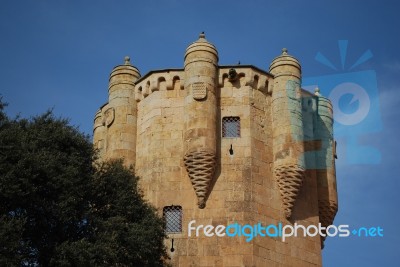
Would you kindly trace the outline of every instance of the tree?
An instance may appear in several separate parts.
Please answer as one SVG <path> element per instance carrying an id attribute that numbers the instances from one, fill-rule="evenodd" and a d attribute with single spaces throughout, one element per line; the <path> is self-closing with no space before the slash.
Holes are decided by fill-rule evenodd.
<path id="1" fill-rule="evenodd" d="M 166 256 L 163 241 L 165 237 L 163 220 L 157 214 L 154 208 L 145 201 L 138 187 L 138 179 L 132 172 L 124 167 L 121 160 L 96 165 L 96 154 L 88 137 L 79 132 L 77 128 L 70 126 L 67 120 L 55 118 L 51 112 L 29 119 L 10 119 L 4 112 L 5 104 L 0 100 L 0 266 L 24 265 L 59 266 L 163 266 L 163 260 Z"/>
<path id="2" fill-rule="evenodd" d="M 57 257 L 53 263 L 58 266 L 67 265 L 72 262 L 74 266 L 113 266 L 119 264 L 126 266 L 162 266 L 166 254 L 163 242 L 165 236 L 163 220 L 158 217 L 153 207 L 143 201 L 142 195 L 138 189 L 137 178 L 132 175 L 131 171 L 123 167 L 122 160 L 101 164 L 94 176 L 93 185 L 94 190 L 90 191 L 95 194 L 89 198 L 94 200 L 90 202 L 91 208 L 87 218 L 91 225 L 92 233 L 85 238 L 72 242 L 65 243 L 57 249 Z"/>

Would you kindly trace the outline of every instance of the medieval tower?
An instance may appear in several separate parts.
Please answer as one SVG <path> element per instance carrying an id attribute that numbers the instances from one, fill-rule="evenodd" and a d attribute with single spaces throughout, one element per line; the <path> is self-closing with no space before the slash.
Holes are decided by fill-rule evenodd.
<path id="1" fill-rule="evenodd" d="M 301 66 L 298 60 L 283 49 L 281 54 L 271 62 L 269 72 L 250 65 L 238 65 L 224 66 L 218 65 L 218 53 L 216 47 L 205 39 L 205 34 L 200 34 L 199 39 L 188 46 L 185 53 L 183 69 L 154 70 L 142 76 L 127 56 L 124 64 L 114 68 L 110 74 L 108 102 L 99 109 L 94 119 L 94 143 L 102 159 L 124 158 L 125 164 L 134 168 L 146 199 L 156 207 L 166 220 L 166 231 L 169 237 L 166 241 L 172 266 L 322 266 L 321 251 L 325 238 L 319 235 L 290 237 L 285 240 L 270 236 L 255 236 L 249 243 L 244 236 L 205 236 L 203 230 L 196 237 L 196 230 L 189 232 L 188 226 L 193 220 L 193 227 L 210 225 L 214 226 L 235 224 L 240 225 L 280 225 L 331 225 L 338 208 L 336 186 L 332 106 L 329 100 L 316 92 L 312 94 L 301 88 Z"/>

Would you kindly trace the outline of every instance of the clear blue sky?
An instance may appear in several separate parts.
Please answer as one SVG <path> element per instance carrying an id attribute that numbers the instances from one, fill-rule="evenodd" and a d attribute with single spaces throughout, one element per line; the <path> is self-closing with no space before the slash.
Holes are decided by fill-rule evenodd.
<path id="1" fill-rule="evenodd" d="M 131 56 L 133 64 L 139 68 L 142 75 L 153 69 L 183 67 L 184 48 L 197 38 L 199 32 L 205 31 L 207 38 L 218 47 L 221 64 L 235 64 L 240 60 L 242 64 L 251 64 L 267 70 L 271 61 L 285 47 L 302 62 L 303 77 L 350 73 L 349 68 L 365 51 L 370 50 L 374 56 L 350 71 L 357 72 L 371 70 L 376 73 L 377 91 L 369 97 L 380 106 L 370 111 L 375 119 L 363 127 L 365 132 L 351 132 L 352 128 L 336 129 L 345 133 L 338 141 L 338 152 L 337 171 L 340 208 L 334 224 L 349 224 L 353 226 L 380 226 L 384 228 L 384 238 L 328 238 L 323 254 L 324 266 L 397 266 L 400 261 L 399 198 L 400 148 L 399 142 L 400 64 L 399 4 L 395 1 L 289 1 L 285 0 L 279 1 L 172 1 L 47 1 L 1 1 L 0 10 L 0 92 L 9 104 L 7 111 L 10 115 L 20 114 L 27 117 L 42 113 L 52 107 L 56 115 L 67 117 L 84 132 L 91 134 L 93 117 L 99 106 L 106 102 L 108 78 L 111 69 L 122 62 L 125 55 Z M 350 163 L 347 153 L 352 153 L 353 157 L 369 156 L 349 143 L 346 131 L 363 145 L 374 147 L 381 157 L 372 164 Z M 348 40 L 346 63 L 342 70 L 338 40 Z M 337 70 L 331 69 L 314 59 L 318 51 L 330 60 Z M 347 112 L 354 112 L 354 103 L 347 102 L 348 106 Z M 343 104 L 346 111 L 346 99 Z"/>

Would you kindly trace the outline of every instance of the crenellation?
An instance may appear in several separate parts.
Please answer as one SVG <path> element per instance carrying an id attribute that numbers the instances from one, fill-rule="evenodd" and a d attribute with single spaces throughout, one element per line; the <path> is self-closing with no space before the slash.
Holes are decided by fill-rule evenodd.
<path id="1" fill-rule="evenodd" d="M 332 127 L 332 107 L 329 100 L 301 89 L 301 64 L 284 49 L 281 55 L 273 60 L 268 71 L 249 65 L 219 66 L 218 50 L 202 33 L 196 41 L 189 45 L 185 53 L 183 69 L 154 70 L 142 77 L 127 57 L 125 63 L 114 68 L 110 76 L 109 89 L 109 101 L 97 111 L 95 116 L 93 142 L 102 160 L 123 157 L 127 166 L 133 166 L 145 198 L 162 214 L 164 206 L 182 206 L 181 232 L 168 234 L 170 238 L 165 241 L 167 248 L 171 249 L 171 239 L 174 239 L 174 252 L 168 250 L 171 266 L 321 266 L 321 245 L 323 241 L 320 236 L 289 238 L 283 241 L 279 238 L 257 236 L 250 242 L 246 242 L 245 237 L 223 237 L 189 236 L 187 227 L 190 221 L 196 220 L 196 225 L 227 225 L 235 223 L 246 224 L 289 224 L 316 225 L 320 222 L 325 225 L 332 223 L 337 210 L 336 176 L 334 163 L 335 149 Z"/>
<path id="2" fill-rule="evenodd" d="M 182 72 L 176 71 L 169 71 L 166 73 L 153 73 L 141 79 L 136 83 L 134 92 L 135 94 L 135 101 L 140 102 L 151 94 L 157 91 L 170 91 L 183 90 L 182 76 Z M 171 93 L 169 93 L 169 96 L 175 96 Z"/>

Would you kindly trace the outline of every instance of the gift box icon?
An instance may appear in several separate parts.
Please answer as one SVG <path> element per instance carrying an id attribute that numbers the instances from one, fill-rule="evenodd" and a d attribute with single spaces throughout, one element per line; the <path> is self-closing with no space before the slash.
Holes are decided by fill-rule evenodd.
<path id="1" fill-rule="evenodd" d="M 319 94 L 329 98 L 332 102 L 334 118 L 334 127 L 335 137 L 345 142 L 345 162 L 348 164 L 380 164 L 381 156 L 380 152 L 376 147 L 360 142 L 360 138 L 366 135 L 378 132 L 382 130 L 382 124 L 379 103 L 379 93 L 377 83 L 376 72 L 373 70 L 353 71 L 354 68 L 363 63 L 372 57 L 372 52 L 368 50 L 345 72 L 345 62 L 348 42 L 341 40 L 339 46 L 343 72 L 329 75 L 310 77 L 303 77 L 302 83 L 302 87 L 313 92 L 315 88 L 319 88 Z M 332 69 L 337 71 L 337 68 L 325 57 L 321 53 L 317 53 L 316 60 Z"/>

